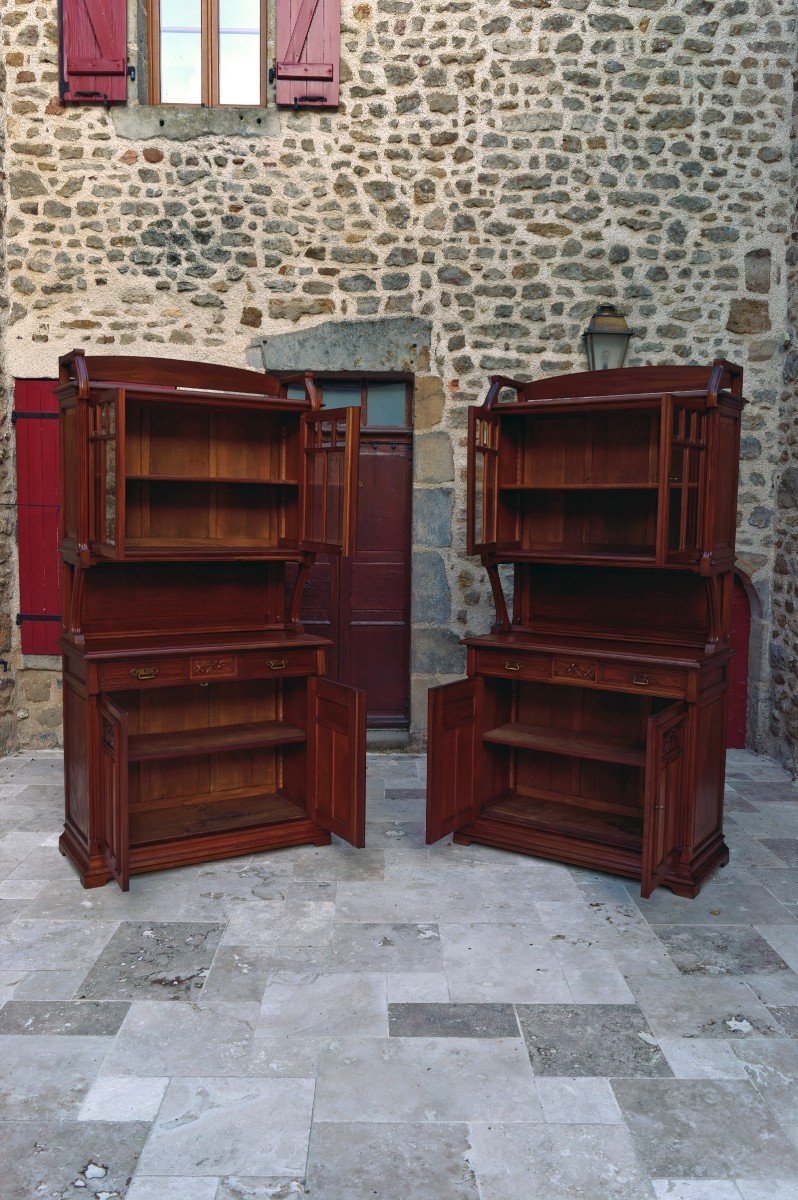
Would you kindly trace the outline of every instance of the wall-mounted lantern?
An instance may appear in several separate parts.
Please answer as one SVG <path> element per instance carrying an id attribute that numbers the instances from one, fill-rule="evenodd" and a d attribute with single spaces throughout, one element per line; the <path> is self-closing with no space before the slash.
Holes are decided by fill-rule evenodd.
<path id="1" fill-rule="evenodd" d="M 628 345 L 634 331 L 630 330 L 623 315 L 612 304 L 606 303 L 600 305 L 592 317 L 588 326 L 583 335 L 590 371 L 597 370 L 613 369 L 622 367 L 627 353 Z"/>

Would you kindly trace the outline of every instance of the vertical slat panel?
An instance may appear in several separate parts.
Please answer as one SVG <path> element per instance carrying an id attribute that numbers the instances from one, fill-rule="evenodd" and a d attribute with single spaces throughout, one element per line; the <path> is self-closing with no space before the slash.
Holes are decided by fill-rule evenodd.
<path id="1" fill-rule="evenodd" d="M 20 594 L 20 612 L 26 615 L 56 618 L 48 621 L 23 621 L 21 628 L 22 651 L 27 654 L 58 654 L 58 639 L 60 635 L 60 569 L 58 552 L 60 521 L 60 468 L 58 448 L 58 421 L 50 418 L 26 417 L 27 413 L 58 413 L 58 402 L 55 394 L 56 380 L 20 380 L 15 383 L 15 410 L 19 415 L 16 421 L 17 518 Z"/>

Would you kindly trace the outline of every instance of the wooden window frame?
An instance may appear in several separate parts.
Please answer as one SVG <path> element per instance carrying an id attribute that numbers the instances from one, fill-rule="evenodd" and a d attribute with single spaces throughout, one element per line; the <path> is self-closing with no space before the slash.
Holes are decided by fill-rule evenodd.
<path id="1" fill-rule="evenodd" d="M 219 0 L 200 0 L 201 48 L 201 99 L 199 105 L 162 101 L 161 96 L 160 0 L 147 0 L 147 30 L 149 73 L 148 88 L 150 105 L 186 108 L 206 107 L 236 109 L 253 107 L 240 104 L 221 104 L 219 97 Z M 267 106 L 268 50 L 268 0 L 259 0 L 260 18 L 260 107 Z"/>
<path id="2" fill-rule="evenodd" d="M 406 378 L 375 373 L 367 376 L 325 375 L 316 379 L 316 387 L 323 402 L 325 384 L 348 384 L 355 390 L 360 389 L 361 428 L 368 431 L 370 436 L 372 430 L 399 433 L 412 432 L 413 410 L 413 383 Z M 368 426 L 368 389 L 371 385 L 380 383 L 405 384 L 405 424 L 401 426 Z"/>

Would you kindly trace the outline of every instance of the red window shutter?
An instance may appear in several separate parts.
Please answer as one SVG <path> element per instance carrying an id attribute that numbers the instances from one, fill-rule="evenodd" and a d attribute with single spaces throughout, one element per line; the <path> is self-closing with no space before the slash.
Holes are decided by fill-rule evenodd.
<path id="1" fill-rule="evenodd" d="M 26 654 L 60 654 L 57 644 L 61 629 L 59 538 L 60 534 L 60 483 L 58 402 L 55 394 L 56 380 L 16 380 L 14 417 L 16 440 L 17 495 L 17 529 L 20 585 L 20 611 L 17 619 L 21 629 L 22 652 Z"/>
<path id="2" fill-rule="evenodd" d="M 61 100 L 66 103 L 99 103 L 126 102 L 127 96 L 127 0 L 60 0 L 59 9 L 60 30 Z"/>
<path id="3" fill-rule="evenodd" d="M 279 105 L 326 108 L 337 107 L 339 99 L 340 59 L 340 28 L 341 0 L 276 0 L 276 25 L 275 32 L 276 54 L 276 100 Z"/>

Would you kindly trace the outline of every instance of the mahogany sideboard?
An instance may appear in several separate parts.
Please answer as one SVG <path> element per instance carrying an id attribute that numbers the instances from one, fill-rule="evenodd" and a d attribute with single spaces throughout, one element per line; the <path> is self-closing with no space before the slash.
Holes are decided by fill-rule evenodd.
<path id="1" fill-rule="evenodd" d="M 86 888 L 114 879 L 126 891 L 130 874 L 301 843 L 328 844 L 333 833 L 359 847 L 365 843 L 365 706 L 363 692 L 323 679 L 326 639 L 306 634 L 298 620 L 301 592 L 316 553 L 348 551 L 354 534 L 359 430 L 356 410 L 322 410 L 311 375 L 305 377 L 303 399 L 288 399 L 286 380 L 210 364 L 125 357 L 87 357 L 79 350 L 60 359 L 59 401 L 61 414 L 64 710 L 66 821 L 59 848 L 72 860 Z M 286 566 L 298 564 L 294 589 L 286 600 Z"/>
<path id="2" fill-rule="evenodd" d="M 651 367 L 578 374 L 527 384 L 494 377 L 484 404 L 469 411 L 468 551 L 480 555 L 489 575 L 497 614 L 491 635 L 467 638 L 468 678 L 430 691 L 427 812 L 428 843 L 453 832 L 455 842 L 478 842 L 640 879 L 642 896 L 663 884 L 682 896 L 694 897 L 710 871 L 729 860 L 723 833 L 725 726 L 742 387 L 742 369 L 720 359 L 710 367 Z M 513 564 L 513 605 L 508 612 L 501 575 L 503 564 Z"/>

